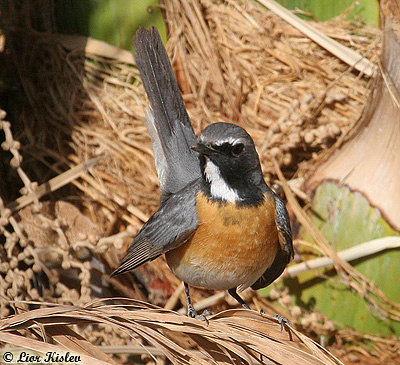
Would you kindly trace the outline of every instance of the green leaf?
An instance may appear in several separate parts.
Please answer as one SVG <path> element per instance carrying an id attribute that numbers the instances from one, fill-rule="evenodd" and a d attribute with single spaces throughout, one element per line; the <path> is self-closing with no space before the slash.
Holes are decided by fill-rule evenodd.
<path id="1" fill-rule="evenodd" d="M 357 1 L 349 0 L 276 0 L 282 5 L 291 10 L 299 9 L 311 13 L 314 17 L 321 21 L 327 20 L 340 15 L 348 11 L 347 19 L 352 19 L 357 18 L 362 22 L 370 24 L 375 26 L 379 26 L 379 2 L 376 0 L 359 0 Z M 312 21 L 312 17 L 302 17 Z"/>
<path id="2" fill-rule="evenodd" d="M 376 209 L 370 206 L 366 198 L 334 183 L 324 182 L 317 188 L 313 202 L 310 215 L 316 225 L 336 250 L 341 251 L 367 241 L 382 237 L 399 235 L 399 233 L 392 229 Z M 311 310 L 315 308 L 332 320 L 352 327 L 360 331 L 388 335 L 393 334 L 400 335 L 400 323 L 379 318 L 374 315 L 374 308 L 369 308 L 361 296 L 349 290 L 347 286 L 340 282 L 338 277 L 333 269 L 321 269 L 304 273 L 295 278 L 285 281 L 294 297 L 296 303 Z M 354 267 L 373 282 L 382 290 L 389 299 L 395 302 L 400 302 L 400 277 L 399 250 L 389 250 L 351 263 Z M 311 237 L 305 232 L 300 232 L 300 238 L 312 242 Z M 315 274 L 324 274 L 328 279 L 323 278 Z"/>
<path id="3" fill-rule="evenodd" d="M 105 41 L 113 45 L 130 50 L 132 49 L 132 40 L 137 30 L 140 26 L 149 27 L 153 25 L 157 27 L 164 41 L 166 40 L 166 28 L 159 5 L 157 0 L 89 0 L 85 1 L 77 0 L 56 0 L 56 14 L 57 32 L 65 34 L 76 34 L 93 37 L 93 38 Z"/>

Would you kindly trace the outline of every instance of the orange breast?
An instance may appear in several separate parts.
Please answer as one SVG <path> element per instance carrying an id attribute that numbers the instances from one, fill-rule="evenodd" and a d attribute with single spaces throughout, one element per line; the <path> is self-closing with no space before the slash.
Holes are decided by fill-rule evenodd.
<path id="1" fill-rule="evenodd" d="M 199 219 L 199 227 L 190 239 L 184 244 L 166 254 L 167 261 L 171 269 L 178 278 L 190 285 L 222 290 L 237 287 L 240 291 L 253 284 L 271 264 L 275 257 L 278 245 L 278 235 L 275 222 L 275 202 L 272 196 L 266 194 L 264 203 L 257 207 L 239 207 L 234 203 L 225 203 L 210 201 L 202 192 L 197 195 L 197 211 Z"/>

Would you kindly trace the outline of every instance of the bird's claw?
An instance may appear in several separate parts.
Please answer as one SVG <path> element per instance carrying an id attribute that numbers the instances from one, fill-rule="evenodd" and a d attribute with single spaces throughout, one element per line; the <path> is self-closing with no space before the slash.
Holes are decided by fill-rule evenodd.
<path id="1" fill-rule="evenodd" d="M 281 332 L 283 331 L 284 327 L 285 324 L 289 324 L 290 326 L 292 325 L 290 321 L 291 320 L 289 320 L 281 315 L 277 314 L 274 314 L 273 317 L 274 318 L 278 320 L 278 321 L 281 326 Z"/>
<path id="2" fill-rule="evenodd" d="M 196 318 L 206 322 L 207 326 L 209 323 L 209 322 L 206 316 L 213 314 L 214 314 L 214 312 L 208 309 L 205 309 L 202 314 L 198 314 L 194 308 L 192 307 L 194 306 L 189 306 L 187 316 L 191 318 Z"/>

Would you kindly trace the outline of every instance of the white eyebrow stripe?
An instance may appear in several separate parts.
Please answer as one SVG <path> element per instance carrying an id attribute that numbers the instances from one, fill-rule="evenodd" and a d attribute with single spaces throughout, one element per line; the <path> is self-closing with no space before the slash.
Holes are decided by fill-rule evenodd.
<path id="1" fill-rule="evenodd" d="M 201 134 L 199 137 L 199 142 L 208 144 L 220 146 L 226 143 L 231 144 L 229 145 L 234 145 L 238 143 L 244 143 L 243 139 L 241 138 L 235 138 L 231 136 L 221 140 L 209 141 L 205 141 L 203 136 Z"/>
<path id="2" fill-rule="evenodd" d="M 210 184 L 210 188 L 211 196 L 231 203 L 236 202 L 242 200 L 235 189 L 230 188 L 221 175 L 219 168 L 211 160 L 207 159 L 204 171 L 206 179 Z"/>
<path id="3" fill-rule="evenodd" d="M 221 140 L 214 142 L 215 145 L 220 146 L 226 143 L 227 143 L 233 146 L 239 143 L 243 143 L 242 139 L 240 138 L 228 137 L 227 139 Z"/>

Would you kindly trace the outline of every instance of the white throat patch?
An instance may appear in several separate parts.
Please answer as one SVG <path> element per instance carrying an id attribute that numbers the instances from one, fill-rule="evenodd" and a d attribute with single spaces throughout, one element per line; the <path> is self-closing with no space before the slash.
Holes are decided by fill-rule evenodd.
<path id="1" fill-rule="evenodd" d="M 211 161 L 207 157 L 205 168 L 204 170 L 206 179 L 210 184 L 210 190 L 212 197 L 221 199 L 231 203 L 242 200 L 241 199 L 235 190 L 229 187 L 221 175 L 219 168 Z"/>

